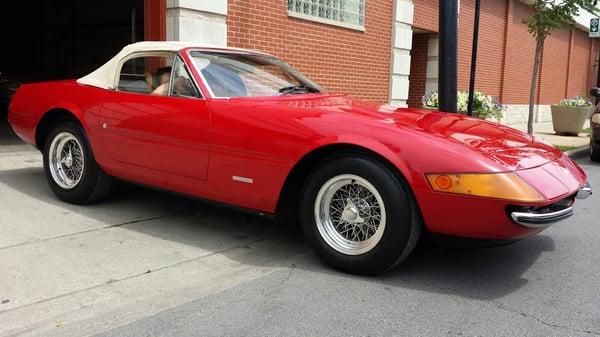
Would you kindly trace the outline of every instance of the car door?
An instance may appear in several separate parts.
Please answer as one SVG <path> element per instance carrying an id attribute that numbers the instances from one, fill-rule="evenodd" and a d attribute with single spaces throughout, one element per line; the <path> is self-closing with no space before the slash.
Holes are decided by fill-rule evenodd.
<path id="1" fill-rule="evenodd" d="M 109 93 L 100 113 L 100 123 L 106 148 L 113 159 L 121 163 L 201 180 L 206 180 L 209 153 L 210 127 L 210 112 L 207 104 L 196 87 L 184 62 L 177 56 L 170 55 L 150 56 L 132 57 L 122 65 L 120 72 L 118 89 Z M 172 63 L 171 67 L 163 66 Z"/>

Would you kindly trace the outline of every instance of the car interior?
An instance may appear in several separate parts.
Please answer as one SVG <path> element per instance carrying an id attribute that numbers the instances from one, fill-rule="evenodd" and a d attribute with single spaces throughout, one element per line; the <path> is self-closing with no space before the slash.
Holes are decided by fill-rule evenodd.
<path id="1" fill-rule="evenodd" d="M 130 59 L 123 64 L 119 76 L 118 91 L 164 96 L 193 97 L 200 97 L 188 72 L 183 63 L 178 57 L 173 61 L 173 56 L 143 56 Z M 175 66 L 168 65 L 175 63 Z"/>

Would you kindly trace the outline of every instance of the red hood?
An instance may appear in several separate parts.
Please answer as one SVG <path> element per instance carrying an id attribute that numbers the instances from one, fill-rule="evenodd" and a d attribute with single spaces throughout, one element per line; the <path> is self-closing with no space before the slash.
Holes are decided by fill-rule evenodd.
<path id="1" fill-rule="evenodd" d="M 244 99 L 271 107 L 281 105 L 296 111 L 311 111 L 313 117 L 318 115 L 318 119 L 304 119 L 304 123 L 316 128 L 326 127 L 325 134 L 333 128 L 337 132 L 365 134 L 365 128 L 371 128 L 370 136 L 388 144 L 401 143 L 407 141 L 421 143 L 425 146 L 434 146 L 438 149 L 455 149 L 459 151 L 444 151 L 447 153 L 452 152 L 461 156 L 479 156 L 489 165 L 477 166 L 455 165 L 463 169 L 475 169 L 490 168 L 490 164 L 498 171 L 512 171 L 540 166 L 559 157 L 562 153 L 549 144 L 537 140 L 525 133 L 509 127 L 477 118 L 468 117 L 460 114 L 445 113 L 429 110 L 398 108 L 388 105 L 379 105 L 354 99 L 344 95 L 332 94 L 311 94 L 274 97 L 267 102 L 264 98 Z M 299 116 L 307 116 L 302 112 Z M 432 155 L 429 151 L 424 155 Z"/>
<path id="2" fill-rule="evenodd" d="M 555 147 L 537 139 L 528 134 L 506 126 L 477 118 L 473 118 L 458 114 L 434 112 L 425 110 L 405 109 L 398 109 L 393 114 L 394 120 L 398 126 L 421 130 L 456 144 L 467 147 L 504 166 L 510 170 L 520 170 L 539 166 L 558 158 L 562 154 Z"/>
<path id="3" fill-rule="evenodd" d="M 454 146 L 467 147 L 496 164 L 500 170 L 518 170 L 540 166 L 559 157 L 562 153 L 551 145 L 536 139 L 528 134 L 506 126 L 480 119 L 453 113 L 442 113 L 432 110 L 398 108 L 388 105 L 378 105 L 354 99 L 341 95 L 311 95 L 305 98 L 300 96 L 285 100 L 285 104 L 297 108 L 316 110 L 325 112 L 355 116 L 363 120 L 367 119 L 379 122 L 385 121 L 384 125 L 393 125 L 408 132 L 416 131 L 419 135 L 431 138 L 432 136 L 451 143 L 447 147 Z M 377 123 L 375 128 L 383 124 Z M 374 129 L 373 134 L 379 133 Z"/>

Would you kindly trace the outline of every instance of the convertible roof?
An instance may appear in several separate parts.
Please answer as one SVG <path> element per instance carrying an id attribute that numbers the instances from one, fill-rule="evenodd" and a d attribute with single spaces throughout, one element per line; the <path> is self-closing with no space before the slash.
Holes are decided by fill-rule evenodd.
<path id="1" fill-rule="evenodd" d="M 77 82 L 81 84 L 93 86 L 106 89 L 113 89 L 116 72 L 121 61 L 129 55 L 140 52 L 177 52 L 186 48 L 201 48 L 225 50 L 236 51 L 240 52 L 263 53 L 243 49 L 233 48 L 211 45 L 205 45 L 191 42 L 173 41 L 144 41 L 127 45 L 115 56 L 99 68 L 87 75 L 78 79 Z"/>

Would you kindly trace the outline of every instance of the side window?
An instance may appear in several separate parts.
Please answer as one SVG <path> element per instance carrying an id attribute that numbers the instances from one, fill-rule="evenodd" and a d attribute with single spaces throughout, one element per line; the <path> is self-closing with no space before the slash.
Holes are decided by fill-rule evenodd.
<path id="1" fill-rule="evenodd" d="M 168 95 L 172 67 L 170 65 L 173 55 L 169 56 L 148 56 L 133 58 L 127 61 L 122 65 L 119 76 L 118 90 L 121 91 L 164 96 Z"/>
<path id="2" fill-rule="evenodd" d="M 172 86 L 170 95 L 177 97 L 200 97 L 194 85 L 190 75 L 180 57 L 176 57 L 174 63 L 173 69 L 173 73 Z"/>

